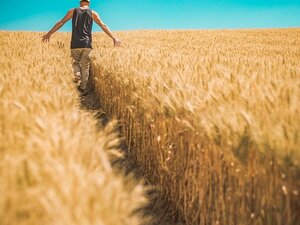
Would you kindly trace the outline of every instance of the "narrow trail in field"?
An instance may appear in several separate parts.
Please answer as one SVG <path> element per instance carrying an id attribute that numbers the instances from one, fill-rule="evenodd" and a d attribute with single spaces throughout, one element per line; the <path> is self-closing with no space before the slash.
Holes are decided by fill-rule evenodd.
<path id="1" fill-rule="evenodd" d="M 173 217 L 169 214 L 168 205 L 163 202 L 160 197 L 160 192 L 149 185 L 144 184 L 149 187 L 149 191 L 147 191 L 147 197 L 149 202 L 148 206 L 137 211 L 146 217 L 150 216 L 152 219 L 150 223 L 144 225 L 185 225 L 182 222 L 174 221 Z M 92 84 L 92 77 L 90 82 L 89 80 L 89 91 L 87 95 L 80 97 L 81 108 L 89 112 L 94 113 L 98 122 L 99 127 L 105 125 L 109 120 L 105 113 L 101 108 L 101 101 L 95 92 L 95 90 Z M 116 172 L 121 171 L 120 174 L 125 174 L 125 175 L 130 173 L 134 175 L 137 180 L 141 180 L 144 176 L 133 162 L 126 154 L 126 144 L 122 143 L 120 147 L 125 154 L 125 157 L 116 162 L 112 162 L 114 168 Z"/>

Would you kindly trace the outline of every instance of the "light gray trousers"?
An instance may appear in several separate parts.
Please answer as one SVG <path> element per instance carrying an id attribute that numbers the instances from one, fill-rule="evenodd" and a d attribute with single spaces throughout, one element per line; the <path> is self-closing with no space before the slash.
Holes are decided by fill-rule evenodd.
<path id="1" fill-rule="evenodd" d="M 73 62 L 73 66 L 74 76 L 81 79 L 80 88 L 85 91 L 89 77 L 89 70 L 91 62 L 92 49 L 90 48 L 78 48 L 76 49 L 71 49 L 71 54 Z"/>

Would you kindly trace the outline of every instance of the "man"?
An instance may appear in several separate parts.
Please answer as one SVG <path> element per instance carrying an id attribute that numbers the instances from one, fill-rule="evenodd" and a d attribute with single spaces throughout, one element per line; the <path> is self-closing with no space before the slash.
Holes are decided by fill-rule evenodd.
<path id="1" fill-rule="evenodd" d="M 73 59 L 74 81 L 76 83 L 81 80 L 80 84 L 79 89 L 82 95 L 87 94 L 87 84 L 89 76 L 89 70 L 91 62 L 92 44 L 92 25 L 94 20 L 108 36 L 112 38 L 114 46 L 120 46 L 121 41 L 113 35 L 109 28 L 103 23 L 98 14 L 98 13 L 90 9 L 90 0 L 81 0 L 79 8 L 72 9 L 68 11 L 65 17 L 54 25 L 54 26 L 47 34 L 42 37 L 42 42 L 49 42 L 51 35 L 61 28 L 64 24 L 72 18 L 72 30 L 71 51 L 71 55 Z"/>

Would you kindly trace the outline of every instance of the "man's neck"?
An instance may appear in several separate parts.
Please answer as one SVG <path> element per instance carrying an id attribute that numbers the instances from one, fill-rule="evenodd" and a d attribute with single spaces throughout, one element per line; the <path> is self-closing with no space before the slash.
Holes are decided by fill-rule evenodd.
<path id="1" fill-rule="evenodd" d="M 80 6 L 80 8 L 89 8 L 89 6 Z"/>

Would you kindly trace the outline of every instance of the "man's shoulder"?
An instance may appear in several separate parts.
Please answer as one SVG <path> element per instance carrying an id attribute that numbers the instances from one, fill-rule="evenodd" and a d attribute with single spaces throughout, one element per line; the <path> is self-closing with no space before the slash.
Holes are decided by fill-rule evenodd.
<path id="1" fill-rule="evenodd" d="M 74 12 L 76 8 L 72 8 L 68 10 L 68 13 L 73 14 L 73 12 Z"/>
<path id="2" fill-rule="evenodd" d="M 98 15 L 98 14 L 95 10 L 91 9 L 93 15 Z"/>

